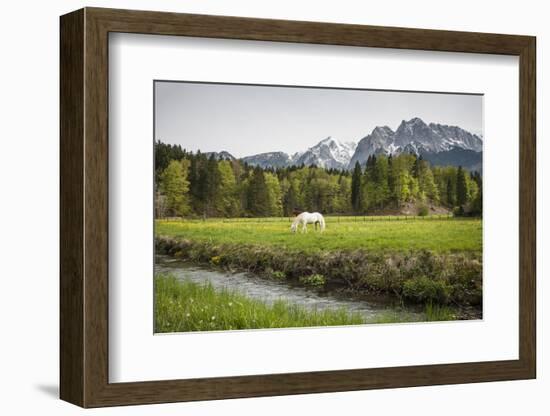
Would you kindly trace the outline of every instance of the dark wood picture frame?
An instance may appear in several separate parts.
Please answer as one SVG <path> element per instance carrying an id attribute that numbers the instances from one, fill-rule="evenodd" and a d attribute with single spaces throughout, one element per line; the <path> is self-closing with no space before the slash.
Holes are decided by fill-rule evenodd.
<path id="1" fill-rule="evenodd" d="M 86 8 L 62 16 L 60 20 L 60 135 L 61 145 L 60 162 L 60 395 L 62 399 L 83 407 L 90 407 L 344 391 L 369 389 L 526 379 L 536 378 L 536 278 L 535 274 L 536 222 L 535 132 L 536 128 L 536 38 L 524 36 L 428 30 L 231 17 L 91 8 Z M 518 56 L 520 68 L 519 91 L 520 218 L 519 317 L 519 359 L 515 360 L 281 374 L 123 383 L 109 383 L 108 370 L 108 35 L 115 32 L 355 46 L 510 55 Z"/>

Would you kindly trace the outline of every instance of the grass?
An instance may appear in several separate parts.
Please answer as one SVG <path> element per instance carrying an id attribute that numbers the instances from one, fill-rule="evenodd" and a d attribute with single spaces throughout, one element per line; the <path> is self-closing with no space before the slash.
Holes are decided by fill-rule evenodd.
<path id="1" fill-rule="evenodd" d="M 420 304 L 434 303 L 467 306 L 481 305 L 482 295 L 482 260 L 481 253 L 469 252 L 438 254 L 426 250 L 386 252 L 367 251 L 362 249 L 350 250 L 314 251 L 294 251 L 267 244 L 219 243 L 206 240 L 162 237 L 156 237 L 156 253 L 172 256 L 188 263 L 234 271 L 243 271 L 270 278 L 290 280 L 303 286 L 314 286 L 319 288 L 340 287 L 353 293 L 386 294 L 397 297 L 404 301 Z"/>
<path id="2" fill-rule="evenodd" d="M 353 293 L 384 294 L 397 297 L 400 301 L 425 305 L 431 304 L 480 307 L 482 299 L 482 220 L 473 218 L 436 218 L 428 216 L 423 218 L 383 217 L 327 217 L 327 228 L 324 233 L 314 232 L 311 226 L 309 234 L 291 234 L 289 218 L 181 220 L 160 220 L 156 222 L 156 253 L 169 255 L 191 263 L 232 270 L 239 270 L 280 280 L 291 280 L 298 284 L 324 289 L 337 286 Z M 433 310 L 429 313 L 445 312 Z"/>
<path id="3" fill-rule="evenodd" d="M 156 275 L 155 280 L 155 332 L 176 332 L 276 328 L 326 326 L 332 326 L 362 324 L 364 320 L 360 314 L 348 312 L 344 309 L 319 311 L 311 310 L 280 300 L 269 305 L 247 297 L 235 291 L 225 290 L 216 290 L 209 284 L 199 284 L 188 281 L 179 281 L 170 275 Z"/>
<path id="4" fill-rule="evenodd" d="M 482 253 L 482 219 L 434 219 L 430 217 L 418 218 L 387 217 L 370 221 L 368 217 L 341 217 L 337 218 L 327 217 L 327 230 L 323 233 L 316 233 L 310 224 L 308 234 L 293 234 L 289 232 L 290 222 L 288 218 L 252 219 L 224 219 L 165 221 L 160 219 L 156 223 L 156 236 L 182 238 L 219 244 L 231 243 L 257 245 L 267 245 L 292 251 L 318 252 L 322 251 L 362 249 L 373 252 L 401 252 L 413 250 L 427 250 L 437 253 L 448 253 L 467 252 Z"/>
<path id="5" fill-rule="evenodd" d="M 424 312 L 415 315 L 404 313 L 398 310 L 394 311 L 389 310 L 381 313 L 368 320 L 366 323 L 373 324 L 407 323 L 418 322 L 434 322 L 451 321 L 457 319 L 457 315 L 453 309 L 446 306 L 427 304 L 424 309 Z"/>
<path id="6" fill-rule="evenodd" d="M 428 303 L 425 307 L 425 317 L 426 321 L 448 321 L 456 319 L 456 315 L 454 311 L 449 307 L 436 304 Z"/>
<path id="7" fill-rule="evenodd" d="M 369 323 L 385 323 L 451 320 L 456 318 L 452 310 L 446 307 L 428 305 L 424 314 L 411 315 L 395 311 L 387 311 L 366 320 L 362 315 L 342 309 L 332 310 L 312 310 L 280 300 L 270 305 L 247 297 L 235 291 L 225 290 L 216 290 L 209 284 L 200 284 L 188 281 L 180 281 L 170 275 L 160 274 L 155 276 L 155 332 L 161 333 L 178 332 L 229 330 L 275 328 L 330 326 L 353 325 Z"/>

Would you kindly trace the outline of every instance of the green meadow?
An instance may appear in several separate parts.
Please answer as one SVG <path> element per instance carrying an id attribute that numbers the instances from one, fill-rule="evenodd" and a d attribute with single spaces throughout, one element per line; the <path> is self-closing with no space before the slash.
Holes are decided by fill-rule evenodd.
<path id="1" fill-rule="evenodd" d="M 290 233 L 290 218 L 224 219 L 192 220 L 156 220 L 156 236 L 188 239 L 195 241 L 205 241 L 218 244 L 232 244 L 265 245 L 279 247 L 285 250 L 313 252 L 317 251 L 350 250 L 358 249 L 377 252 L 398 252 L 416 250 L 427 250 L 436 253 L 455 253 L 459 252 L 482 253 L 482 220 L 478 218 L 399 217 L 326 217 L 327 228 L 324 233 L 314 232 L 313 224 L 308 226 L 308 233 Z"/>

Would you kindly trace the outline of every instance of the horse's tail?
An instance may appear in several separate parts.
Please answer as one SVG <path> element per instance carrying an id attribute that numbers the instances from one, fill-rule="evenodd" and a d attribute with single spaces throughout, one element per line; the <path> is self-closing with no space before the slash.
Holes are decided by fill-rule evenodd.
<path id="1" fill-rule="evenodd" d="M 321 231 L 324 231 L 326 226 L 325 225 L 325 220 L 323 216 L 321 214 L 319 219 Z"/>

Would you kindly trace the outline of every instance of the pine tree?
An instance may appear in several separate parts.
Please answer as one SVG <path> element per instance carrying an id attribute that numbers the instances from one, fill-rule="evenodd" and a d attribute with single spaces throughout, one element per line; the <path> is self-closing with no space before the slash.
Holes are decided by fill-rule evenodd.
<path id="1" fill-rule="evenodd" d="M 351 203 L 353 210 L 357 213 L 361 211 L 362 189 L 362 172 L 361 167 L 358 161 L 356 161 L 352 177 L 351 186 Z"/>
<path id="2" fill-rule="evenodd" d="M 394 157 L 390 154 L 388 158 L 388 181 L 387 179 L 388 184 L 389 194 L 390 200 L 391 198 L 393 202 L 397 202 L 396 193 L 396 183 L 397 179 L 396 174 L 396 167 L 394 167 L 393 158 Z"/>
<path id="3" fill-rule="evenodd" d="M 467 181 L 464 169 L 460 165 L 457 171 L 456 199 L 456 203 L 458 206 L 462 206 L 466 204 L 468 200 L 468 190 Z"/>
<path id="4" fill-rule="evenodd" d="M 219 190 L 221 182 L 221 176 L 218 167 L 218 162 L 214 154 L 211 154 L 206 163 L 203 171 L 205 187 L 204 192 L 204 215 L 212 216 L 216 214 L 216 206 L 219 205 L 218 200 L 220 196 Z"/>
<path id="5" fill-rule="evenodd" d="M 377 180 L 375 176 L 376 174 L 375 170 L 376 162 L 377 160 L 376 155 L 371 155 L 367 160 L 365 172 L 369 175 L 369 178 L 375 181 Z"/>
<path id="6" fill-rule="evenodd" d="M 254 216 L 266 216 L 270 214 L 269 197 L 263 170 L 259 167 L 255 167 L 253 171 L 252 176 L 249 183 L 247 195 L 247 203 L 248 211 Z"/>
<path id="7" fill-rule="evenodd" d="M 421 156 L 419 162 L 419 157 L 415 155 L 415 158 L 412 169 L 412 176 L 417 179 L 419 176 L 420 170 L 420 166 Z"/>
<path id="8" fill-rule="evenodd" d="M 483 199 L 482 192 L 482 188 L 483 187 L 479 186 L 476 194 L 471 204 L 471 212 L 473 215 L 477 215 L 481 216 L 482 214 L 482 205 Z"/>
<path id="9" fill-rule="evenodd" d="M 447 202 L 448 206 L 453 207 L 455 204 L 455 193 L 453 189 L 452 182 L 450 176 L 447 180 L 446 191 L 447 198 Z"/>
<path id="10" fill-rule="evenodd" d="M 284 214 L 286 216 L 293 216 L 294 210 L 298 207 L 297 196 L 297 191 L 293 181 L 290 179 L 288 188 L 283 200 Z"/>
<path id="11" fill-rule="evenodd" d="M 190 181 L 189 187 L 189 191 L 191 202 L 192 209 L 196 212 L 198 210 L 199 188 L 198 190 L 199 172 L 198 159 L 195 155 L 190 155 L 189 162 L 190 160 L 190 166 L 188 175 L 189 183 Z"/>
<path id="12" fill-rule="evenodd" d="M 379 208 L 383 208 L 388 201 L 390 196 L 388 184 L 388 159 L 384 156 L 379 156 L 375 161 L 374 169 L 375 175 L 375 203 Z"/>
<path id="13" fill-rule="evenodd" d="M 154 142 L 155 169 L 158 174 L 159 174 L 166 169 L 171 160 L 175 160 L 179 161 L 186 157 L 186 152 L 182 149 L 180 145 L 174 145 L 166 144 L 158 140 Z"/>
<path id="14" fill-rule="evenodd" d="M 199 151 L 196 155 L 191 158 L 190 179 L 190 193 L 192 197 L 192 205 L 195 213 L 201 215 L 206 215 L 206 203 L 208 199 L 208 160 L 205 155 Z"/>

